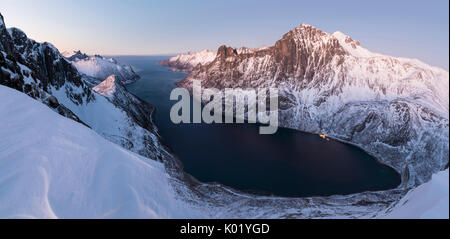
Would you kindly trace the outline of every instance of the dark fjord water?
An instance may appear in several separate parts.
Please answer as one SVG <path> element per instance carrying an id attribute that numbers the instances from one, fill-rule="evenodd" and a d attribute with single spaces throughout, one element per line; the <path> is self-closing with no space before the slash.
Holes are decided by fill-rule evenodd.
<path id="1" fill-rule="evenodd" d="M 122 56 L 116 57 L 120 62 L 130 64 L 142 78 L 138 81 L 127 86 L 128 90 L 142 99 L 151 103 L 156 107 L 155 121 L 160 130 L 164 143 L 170 147 L 183 163 L 187 172 L 203 182 L 217 182 L 240 190 L 266 194 L 293 197 L 345 194 L 367 191 L 381 190 L 394 188 L 400 184 L 400 175 L 389 167 L 377 163 L 375 159 L 357 147 L 331 140 L 325 140 L 316 135 L 280 128 L 275 135 L 259 135 L 258 126 L 253 124 L 173 124 L 170 120 L 169 114 L 171 106 L 176 102 L 168 100 L 175 83 L 186 77 L 184 73 L 171 72 L 168 68 L 155 64 L 166 57 L 146 56 Z"/>

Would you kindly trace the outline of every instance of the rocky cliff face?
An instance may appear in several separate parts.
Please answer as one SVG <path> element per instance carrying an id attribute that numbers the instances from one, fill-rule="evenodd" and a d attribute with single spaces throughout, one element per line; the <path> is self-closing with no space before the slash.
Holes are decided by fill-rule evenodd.
<path id="1" fill-rule="evenodd" d="M 6 29 L 3 18 L 0 14 L 1 23 L 0 28 L 0 84 L 16 89 L 44 103 L 62 115 L 88 126 L 109 140 L 150 159 L 161 160 L 168 155 L 159 142 L 159 136 L 156 128 L 153 123 L 152 117 L 154 110 L 152 106 L 138 99 L 122 87 L 122 80 L 118 80 L 119 85 L 113 97 L 106 97 L 95 92 L 91 87 L 104 80 L 80 74 L 70 61 L 63 57 L 55 47 L 49 43 L 39 43 L 28 38 L 21 30 L 14 28 Z M 114 66 L 117 62 L 111 62 Z"/>
<path id="2" fill-rule="evenodd" d="M 448 72 L 441 69 L 429 66 L 417 60 L 391 57 L 373 53 L 361 47 L 358 42 L 339 32 L 330 34 L 308 25 L 303 24 L 284 35 L 274 46 L 241 53 L 236 49 L 223 46 L 218 49 L 217 56 L 211 63 L 197 67 L 182 81 L 177 84 L 190 90 L 192 80 L 201 80 L 202 87 L 227 88 L 241 88 L 278 87 L 280 94 L 280 125 L 308 132 L 326 134 L 336 139 L 356 144 L 376 157 L 383 163 L 391 166 L 402 173 L 403 185 L 413 186 L 421 184 L 429 180 L 432 174 L 444 169 L 448 165 L 449 145 L 449 83 Z"/>

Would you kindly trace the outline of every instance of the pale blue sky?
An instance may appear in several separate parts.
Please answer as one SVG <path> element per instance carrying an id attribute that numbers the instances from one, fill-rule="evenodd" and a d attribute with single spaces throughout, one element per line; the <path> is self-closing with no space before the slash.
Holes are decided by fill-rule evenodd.
<path id="1" fill-rule="evenodd" d="M 90 54 L 169 54 L 193 50 L 210 49 L 215 50 L 222 44 L 238 47 L 242 46 L 255 47 L 271 45 L 285 33 L 304 22 L 310 24 L 330 33 L 339 30 L 360 41 L 363 46 L 373 51 L 394 56 L 412 57 L 449 70 L 449 0 L 416 1 L 390 0 L 365 1 L 347 0 L 340 1 L 248 0 L 229 0 L 225 1 L 205 0 L 154 0 L 150 1 L 132 0 L 123 1 L 107 0 L 79 0 L 75 1 L 57 0 L 0 0 L 0 11 L 4 16 L 7 27 L 16 26 L 25 31 L 28 36 L 37 40 L 51 42 L 62 51 L 67 50 L 79 49 Z"/>

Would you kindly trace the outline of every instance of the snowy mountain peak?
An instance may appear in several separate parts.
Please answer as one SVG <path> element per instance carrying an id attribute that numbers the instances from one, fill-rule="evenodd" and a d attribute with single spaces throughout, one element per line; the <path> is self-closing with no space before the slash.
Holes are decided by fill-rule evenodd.
<path id="1" fill-rule="evenodd" d="M 300 28 L 309 27 L 313 27 L 310 25 L 305 23 L 301 23 L 300 26 Z"/>
<path id="2" fill-rule="evenodd" d="M 78 71 L 93 79 L 95 85 L 102 81 L 106 78 L 111 75 L 115 75 L 118 80 L 125 84 L 133 83 L 140 78 L 135 72 L 131 66 L 127 65 L 122 65 L 117 62 L 114 58 L 107 58 L 100 55 L 93 55 L 95 56 L 88 55 L 79 51 L 74 51 L 73 53 L 69 53 L 65 52 L 64 55 L 72 64 L 72 65 L 76 67 Z"/>
<path id="3" fill-rule="evenodd" d="M 102 95 L 107 96 L 111 96 L 115 93 L 116 89 L 116 76 L 114 75 L 112 75 L 106 78 L 106 79 L 96 86 L 92 88 L 94 91 Z"/>
<path id="4" fill-rule="evenodd" d="M 327 34 L 326 33 L 319 29 L 307 24 L 302 24 L 298 27 L 296 27 L 285 34 L 283 35 L 282 39 L 293 39 L 297 40 L 302 39 L 306 40 L 315 41 L 320 37 L 321 37 Z"/>
<path id="5" fill-rule="evenodd" d="M 331 48 L 337 49 L 340 45 L 345 52 L 355 57 L 363 57 L 367 58 L 370 57 L 383 56 L 372 52 L 362 47 L 360 43 L 349 36 L 339 31 L 332 34 L 330 34 L 315 27 L 308 24 L 301 23 L 300 27 L 295 28 L 291 31 L 284 35 L 283 38 L 292 38 L 297 41 L 301 39 L 306 45 L 312 45 L 316 47 L 314 48 L 319 48 L 322 43 L 328 44 L 334 47 Z M 339 44 L 337 45 L 333 43 L 336 39 Z M 340 51 L 335 51 L 339 52 L 343 53 Z"/>
<path id="6" fill-rule="evenodd" d="M 72 61 L 74 61 L 88 58 L 88 55 L 87 55 L 79 50 L 78 51 L 74 51 L 70 52 L 66 51 L 62 53 L 61 54 L 69 60 Z"/>
<path id="7" fill-rule="evenodd" d="M 301 23 L 299 27 L 296 28 L 299 29 L 315 29 L 319 30 L 319 29 L 309 24 L 303 23 Z"/>

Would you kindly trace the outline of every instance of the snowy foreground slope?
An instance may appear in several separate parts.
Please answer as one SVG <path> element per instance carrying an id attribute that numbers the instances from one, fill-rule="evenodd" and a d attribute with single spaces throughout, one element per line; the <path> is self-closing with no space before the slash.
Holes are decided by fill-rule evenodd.
<path id="1" fill-rule="evenodd" d="M 69 119 L 60 116 L 44 105 L 15 90 L 0 86 L 0 136 L 0 218 L 175 218 L 181 218 L 195 215 L 187 204 L 175 199 L 175 193 L 170 186 L 163 164 L 140 156 L 106 140 L 90 129 Z"/>
<path id="2" fill-rule="evenodd" d="M 449 169 L 433 175 L 432 180 L 412 190 L 404 197 L 392 208 L 387 211 L 386 215 L 380 217 L 382 218 L 390 218 L 394 219 L 409 218 L 434 219 L 438 218 L 445 219 L 449 219 Z"/>
<path id="3" fill-rule="evenodd" d="M 313 217 L 348 217 L 363 216 L 351 212 L 364 212 L 368 208 L 348 196 L 339 196 L 324 198 L 286 199 L 265 197 L 253 198 L 249 195 L 241 195 L 228 189 L 217 187 L 213 190 L 207 190 L 209 197 L 200 197 L 180 182 L 176 183 L 166 171 L 163 164 L 128 151 L 106 140 L 90 129 L 76 122 L 59 115 L 44 105 L 19 92 L 0 85 L 0 134 L 2 138 L 0 144 L 0 218 L 213 218 L 260 218 L 297 217 L 302 214 Z M 413 190 L 395 206 L 391 214 L 382 212 L 381 216 L 406 218 L 427 217 L 448 217 L 448 170 L 434 177 L 432 181 Z M 200 185 L 199 191 L 214 188 L 214 185 Z M 321 200 L 328 203 L 320 208 L 313 207 L 321 204 Z M 343 213 L 334 214 L 340 206 Z M 409 203 L 403 204 L 406 199 Z"/>

